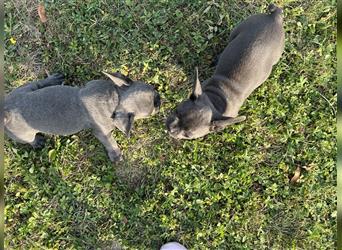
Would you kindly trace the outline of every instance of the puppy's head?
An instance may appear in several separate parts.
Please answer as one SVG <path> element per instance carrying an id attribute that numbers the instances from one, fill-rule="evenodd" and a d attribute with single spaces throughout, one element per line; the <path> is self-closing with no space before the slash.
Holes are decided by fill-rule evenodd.
<path id="1" fill-rule="evenodd" d="M 246 118 L 242 116 L 234 118 L 221 116 L 220 118 L 214 118 L 213 112 L 207 101 L 205 94 L 202 93 L 202 88 L 200 82 L 198 78 L 198 71 L 196 67 L 196 80 L 193 89 L 193 91 L 189 99 L 182 102 L 177 106 L 175 111 L 170 114 L 166 121 L 166 126 L 168 131 L 171 136 L 177 139 L 194 139 L 205 136 L 209 133 L 222 130 L 227 126 L 231 124 L 243 121 Z"/>
<path id="2" fill-rule="evenodd" d="M 159 94 L 152 85 L 145 83 L 141 81 L 134 81 L 127 76 L 125 76 L 118 72 L 112 74 L 105 73 L 115 84 L 121 87 L 119 100 L 120 99 L 119 104 L 112 116 L 117 127 L 128 136 L 131 129 L 133 125 L 134 120 L 137 119 L 146 118 L 154 114 L 159 110 L 161 103 Z"/>

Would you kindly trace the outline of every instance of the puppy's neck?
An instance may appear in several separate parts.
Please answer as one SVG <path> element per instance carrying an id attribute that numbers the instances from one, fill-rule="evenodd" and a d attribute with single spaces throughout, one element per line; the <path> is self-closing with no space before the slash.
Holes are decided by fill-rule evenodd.
<path id="1" fill-rule="evenodd" d="M 213 101 L 213 97 L 210 92 L 203 92 L 200 98 L 201 98 L 201 102 L 211 109 L 212 113 L 212 120 L 220 119 L 219 118 L 223 116 L 222 115 L 221 109 L 215 104 L 218 102 Z"/>
<path id="2" fill-rule="evenodd" d="M 215 75 L 207 80 L 204 85 L 203 90 L 205 92 L 215 108 L 221 115 L 229 117 L 236 117 L 241 106 L 246 98 L 241 94 L 244 92 L 237 88 L 242 85 L 235 82 L 224 76 L 219 75 Z"/>

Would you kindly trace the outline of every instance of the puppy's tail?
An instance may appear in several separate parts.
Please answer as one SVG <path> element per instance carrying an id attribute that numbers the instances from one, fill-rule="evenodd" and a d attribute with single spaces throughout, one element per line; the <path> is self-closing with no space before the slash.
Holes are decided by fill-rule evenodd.
<path id="1" fill-rule="evenodd" d="M 280 20 L 280 21 L 282 20 L 282 16 L 283 10 L 275 5 L 274 4 L 270 4 L 268 7 L 268 11 L 270 12 L 270 15 L 276 19 Z"/>

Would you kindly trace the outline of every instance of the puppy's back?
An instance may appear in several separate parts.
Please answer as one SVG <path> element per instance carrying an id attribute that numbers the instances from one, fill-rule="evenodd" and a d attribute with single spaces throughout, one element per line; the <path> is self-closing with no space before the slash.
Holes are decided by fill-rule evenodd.
<path id="1" fill-rule="evenodd" d="M 25 123 L 35 130 L 45 133 L 63 135 L 67 135 L 75 133 L 87 127 L 87 118 L 84 114 L 84 109 L 80 102 L 78 94 L 80 88 L 68 86 L 52 86 L 34 91 L 17 95 L 10 95 L 5 101 L 5 109 L 8 114 L 7 126 L 20 126 L 21 123 Z"/>
<path id="2" fill-rule="evenodd" d="M 284 31 L 282 27 L 281 10 L 277 7 L 269 14 L 260 14 L 254 15 L 245 20 L 232 31 L 229 44 L 224 51 L 221 56 L 215 71 L 215 75 L 221 75 L 246 86 L 250 85 L 255 85 L 257 86 L 265 80 L 269 74 L 272 67 L 279 59 L 284 47 Z"/>

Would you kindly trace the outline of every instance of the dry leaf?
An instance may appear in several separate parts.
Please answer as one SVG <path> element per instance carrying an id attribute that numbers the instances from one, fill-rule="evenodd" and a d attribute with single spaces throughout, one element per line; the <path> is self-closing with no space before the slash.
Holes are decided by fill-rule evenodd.
<path id="1" fill-rule="evenodd" d="M 310 165 L 308 166 L 303 166 L 302 168 L 307 171 L 309 171 L 313 169 L 314 165 Z"/>
<path id="2" fill-rule="evenodd" d="M 43 23 L 47 22 L 47 19 L 44 5 L 43 4 L 39 4 L 38 7 L 38 14 L 41 22 Z"/>
<path id="3" fill-rule="evenodd" d="M 297 167 L 296 171 L 295 169 L 295 173 L 294 175 L 291 179 L 290 181 L 292 184 L 297 183 L 300 177 L 301 173 L 301 169 L 302 169 L 301 167 Z"/>

